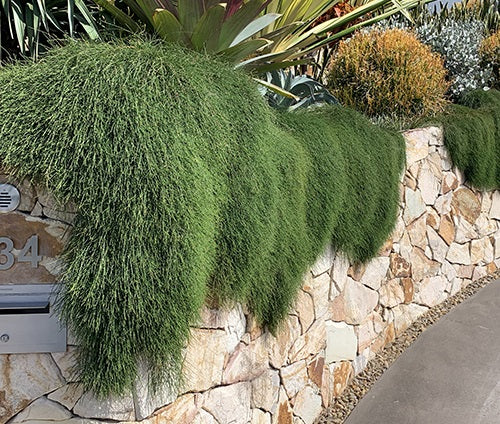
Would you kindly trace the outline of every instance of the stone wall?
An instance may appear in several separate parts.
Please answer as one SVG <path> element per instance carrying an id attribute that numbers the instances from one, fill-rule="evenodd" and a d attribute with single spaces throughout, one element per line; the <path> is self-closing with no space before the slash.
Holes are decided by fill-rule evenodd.
<path id="1" fill-rule="evenodd" d="M 377 352 L 399 335 L 420 315 L 476 279 L 493 272 L 500 266 L 500 192 L 479 192 L 465 185 L 461 173 L 452 167 L 438 127 L 406 131 L 407 153 L 407 168 L 401 180 L 401 208 L 395 230 L 376 258 L 366 265 L 354 267 L 342 256 L 327 250 L 306 275 L 294 309 L 276 336 L 261 330 L 248 312 L 239 305 L 230 310 L 204 310 L 200 324 L 192 329 L 192 336 L 185 354 L 185 384 L 180 393 L 161 392 L 154 395 L 148 391 L 146 372 L 142 373 L 132 392 L 123 397 L 101 401 L 82 391 L 71 372 L 74 348 L 70 345 L 67 353 L 47 354 L 0 355 L 0 423 L 94 423 L 105 420 L 126 421 L 142 420 L 146 423 L 270 424 L 275 423 L 311 424 Z M 54 219 L 44 222 L 50 226 L 70 219 L 49 202 L 33 193 L 30 211 L 18 214 L 31 221 L 29 214 Z"/>

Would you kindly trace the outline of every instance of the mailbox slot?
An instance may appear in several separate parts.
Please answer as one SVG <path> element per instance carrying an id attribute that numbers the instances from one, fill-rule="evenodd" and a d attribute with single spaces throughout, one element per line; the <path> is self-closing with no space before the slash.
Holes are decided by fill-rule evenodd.
<path id="1" fill-rule="evenodd" d="M 31 285 L 0 285 L 0 354 L 61 352 L 66 351 L 66 330 L 59 319 L 54 306 L 55 290 L 56 286 L 49 284 L 33 284 Z"/>

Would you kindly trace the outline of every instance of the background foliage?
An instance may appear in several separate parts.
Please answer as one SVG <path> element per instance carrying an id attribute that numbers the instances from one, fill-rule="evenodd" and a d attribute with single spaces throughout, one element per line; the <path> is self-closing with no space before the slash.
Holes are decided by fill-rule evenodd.
<path id="1" fill-rule="evenodd" d="M 500 16 L 498 8 L 499 0 L 466 0 L 452 6 L 431 10 L 427 7 L 423 6 L 413 9 L 410 13 L 412 21 L 395 16 L 379 24 L 385 28 L 398 28 L 412 30 L 422 42 L 430 46 L 432 50 L 442 55 L 451 85 L 448 93 L 453 101 L 457 101 L 460 96 L 477 88 L 490 87 L 498 85 L 498 73 L 495 73 L 495 59 L 481 54 L 481 46 L 484 39 L 499 29 Z"/>
<path id="2" fill-rule="evenodd" d="M 249 78 L 212 58 L 171 45 L 139 41 L 109 44 L 71 43 L 62 49 L 54 49 L 38 63 L 4 67 L 0 72 L 0 164 L 16 174 L 44 181 L 62 202 L 72 199 L 80 207 L 64 255 L 63 288 L 61 302 L 64 316 L 79 342 L 79 372 L 84 385 L 101 395 L 123 392 L 133 384 L 139 359 L 146 361 L 156 384 L 165 381 L 175 384 L 180 371 L 183 348 L 204 301 L 224 303 L 238 300 L 247 304 L 262 324 L 275 330 L 292 303 L 305 271 L 329 242 L 355 260 L 364 261 L 374 255 L 391 230 L 396 216 L 399 174 L 404 160 L 404 144 L 401 135 L 377 128 L 357 112 L 331 105 L 295 114 L 272 112 Z"/>
<path id="3" fill-rule="evenodd" d="M 372 116 L 394 114 L 402 117 L 432 114 L 443 110 L 445 102 L 444 95 L 448 88 L 445 78 L 446 73 L 440 56 L 431 52 L 430 48 L 421 43 L 413 34 L 400 29 L 380 30 L 376 29 L 369 32 L 358 32 L 351 39 L 340 43 L 338 50 L 332 58 L 327 75 L 328 85 L 334 95 L 338 97 L 340 102 Z"/>

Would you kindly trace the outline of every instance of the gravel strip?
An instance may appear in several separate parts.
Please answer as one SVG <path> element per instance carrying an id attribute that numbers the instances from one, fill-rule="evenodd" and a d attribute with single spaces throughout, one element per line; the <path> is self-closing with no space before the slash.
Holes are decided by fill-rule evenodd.
<path id="1" fill-rule="evenodd" d="M 356 405 L 383 373 L 417 338 L 426 328 L 432 325 L 451 310 L 455 306 L 472 296 L 489 283 L 500 278 L 500 271 L 496 271 L 495 273 L 477 280 L 471 283 L 466 287 L 440 304 L 430 309 L 420 317 L 403 333 L 392 343 L 379 352 L 373 360 L 369 361 L 365 369 L 359 374 L 353 380 L 330 408 L 326 409 L 316 422 L 318 424 L 342 424 Z"/>

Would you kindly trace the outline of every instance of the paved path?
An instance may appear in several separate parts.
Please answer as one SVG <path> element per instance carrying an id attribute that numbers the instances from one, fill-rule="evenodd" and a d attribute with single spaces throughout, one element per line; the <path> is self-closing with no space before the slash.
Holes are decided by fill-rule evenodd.
<path id="1" fill-rule="evenodd" d="M 500 280 L 489 284 L 473 296 L 456 307 L 432 326 L 423 332 L 419 337 L 382 376 L 354 409 L 344 424 L 500 424 Z"/>

